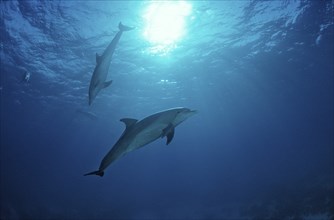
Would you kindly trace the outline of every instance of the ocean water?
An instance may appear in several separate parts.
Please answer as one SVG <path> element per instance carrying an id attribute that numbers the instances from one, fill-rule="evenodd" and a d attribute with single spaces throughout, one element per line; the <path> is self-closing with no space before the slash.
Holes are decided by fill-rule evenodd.
<path id="1" fill-rule="evenodd" d="M 1 1 L 0 45 L 1 49 L 1 104 L 1 174 L 0 179 L 1 219 L 247 219 L 334 219 L 334 92 L 333 1 L 188 1 L 183 3 L 138 1 Z M 174 140 L 166 147 L 164 139 L 160 139 L 119 159 L 108 167 L 103 177 L 82 175 L 98 168 L 101 160 L 121 135 L 125 126 L 119 119 L 127 117 L 141 119 L 156 112 L 180 106 L 198 110 L 197 114 L 176 127 Z M 108 78 L 113 80 L 112 85 L 99 93 L 92 105 L 88 106 L 88 88 L 96 62 L 96 53 L 101 54 L 118 31 L 118 22 L 137 28 L 122 35 L 111 62 Z M 154 35 L 147 29 L 154 26 L 153 21 L 169 7 L 173 8 L 167 14 L 166 24 Z M 149 10 L 161 10 L 152 17 Z M 186 10 L 177 12 L 180 7 Z"/>

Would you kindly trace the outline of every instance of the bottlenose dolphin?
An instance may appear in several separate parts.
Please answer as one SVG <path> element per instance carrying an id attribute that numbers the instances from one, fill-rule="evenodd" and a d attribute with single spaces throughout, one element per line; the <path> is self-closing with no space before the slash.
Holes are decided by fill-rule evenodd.
<path id="1" fill-rule="evenodd" d="M 106 81 L 108 73 L 109 68 L 113 54 L 122 34 L 124 31 L 128 31 L 134 29 L 134 28 L 123 25 L 120 21 L 118 28 L 119 26 L 119 30 L 118 32 L 111 42 L 102 55 L 98 55 L 96 52 L 96 66 L 93 73 L 90 83 L 89 90 L 89 105 L 91 105 L 93 101 L 101 89 L 108 87 L 112 82 L 112 80 L 108 81 Z"/>
<path id="2" fill-rule="evenodd" d="M 191 110 L 187 108 L 179 107 L 159 112 L 149 116 L 139 121 L 135 119 L 128 118 L 124 118 L 120 120 L 125 123 L 126 127 L 122 135 L 103 159 L 98 170 L 85 174 L 85 175 L 98 175 L 102 177 L 104 174 L 104 170 L 113 162 L 128 153 L 132 151 L 140 148 L 152 142 L 161 137 L 162 138 L 167 137 L 167 145 L 173 140 L 175 127 L 188 118 L 196 113 L 196 110 Z"/>

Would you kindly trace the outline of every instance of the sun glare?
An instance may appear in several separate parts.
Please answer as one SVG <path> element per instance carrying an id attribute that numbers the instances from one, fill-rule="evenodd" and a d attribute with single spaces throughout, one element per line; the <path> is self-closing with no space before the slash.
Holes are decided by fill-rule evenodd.
<path id="1" fill-rule="evenodd" d="M 174 44 L 184 36 L 185 32 L 186 21 L 186 17 L 190 15 L 191 11 L 191 6 L 188 2 L 182 1 L 155 1 L 150 4 L 145 12 L 144 17 L 146 25 L 144 31 L 144 36 L 150 43 L 158 48 L 174 47 Z"/>

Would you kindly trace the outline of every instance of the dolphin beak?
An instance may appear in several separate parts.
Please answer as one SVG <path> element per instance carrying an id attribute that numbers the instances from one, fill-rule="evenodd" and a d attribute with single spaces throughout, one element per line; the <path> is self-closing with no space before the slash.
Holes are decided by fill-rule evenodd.
<path id="1" fill-rule="evenodd" d="M 196 114 L 199 112 L 196 110 L 190 110 L 191 113 Z"/>

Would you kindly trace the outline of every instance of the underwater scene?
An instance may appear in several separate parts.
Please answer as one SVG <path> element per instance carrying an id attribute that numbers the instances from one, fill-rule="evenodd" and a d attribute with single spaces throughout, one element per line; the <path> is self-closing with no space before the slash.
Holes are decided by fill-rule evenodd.
<path id="1" fill-rule="evenodd" d="M 0 220 L 56 220 L 60 219 L 97 220 L 207 220 L 334 220 L 334 4 L 332 0 L 232 1 L 58 1 L 35 1 L 1 0 L 0 47 L 0 123 L 1 127 L 0 166 Z"/>

